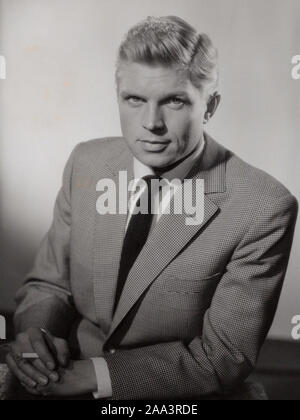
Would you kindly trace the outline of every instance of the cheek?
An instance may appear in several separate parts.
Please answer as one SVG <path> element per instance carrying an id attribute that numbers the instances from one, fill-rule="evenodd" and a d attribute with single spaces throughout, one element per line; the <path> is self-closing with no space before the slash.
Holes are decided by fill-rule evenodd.
<path id="1" fill-rule="evenodd" d="M 127 133 L 129 134 L 132 132 L 133 128 L 133 123 L 134 119 L 130 118 L 130 117 L 127 112 L 123 112 L 120 114 L 120 118 L 121 128 L 124 135 Z"/>
<path id="2" fill-rule="evenodd" d="M 132 112 L 132 110 L 125 109 L 121 109 L 123 110 L 120 110 L 120 121 L 123 134 L 128 133 L 126 134 L 132 135 L 136 134 L 137 131 L 139 118 L 136 112 Z"/>
<path id="3" fill-rule="evenodd" d="M 170 118 L 168 122 L 168 130 L 180 141 L 184 141 L 184 140 L 190 132 L 193 125 L 193 122 L 190 115 L 185 113 L 177 113 Z"/>
<path id="4" fill-rule="evenodd" d="M 182 113 L 180 116 L 178 112 L 175 118 L 169 121 L 169 132 L 172 133 L 172 137 L 176 140 L 176 147 L 177 152 L 184 153 L 188 148 L 193 146 L 198 140 L 202 136 L 203 130 L 203 124 L 202 115 L 194 115 L 191 113 Z"/>
<path id="5" fill-rule="evenodd" d="M 190 113 L 187 119 L 186 126 L 186 130 L 189 134 L 194 135 L 201 134 L 201 133 L 203 129 L 203 125 L 204 113 L 202 109 L 197 108 Z"/>
<path id="6" fill-rule="evenodd" d="M 201 133 L 203 129 L 203 117 L 202 115 L 198 115 L 198 117 L 191 120 L 190 125 L 190 132 L 194 134 Z"/>

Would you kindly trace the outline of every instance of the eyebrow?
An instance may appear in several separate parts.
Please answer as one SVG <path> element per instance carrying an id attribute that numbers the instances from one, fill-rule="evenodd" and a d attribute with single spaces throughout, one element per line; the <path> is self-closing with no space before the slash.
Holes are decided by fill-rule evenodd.
<path id="1" fill-rule="evenodd" d="M 188 98 L 188 94 L 184 91 L 175 91 L 167 94 L 160 98 L 159 97 L 159 101 L 163 101 L 172 97 L 183 97 Z M 147 99 L 145 96 L 133 91 L 124 90 L 122 91 L 121 89 L 120 94 L 123 97 L 135 96 L 145 100 Z"/>

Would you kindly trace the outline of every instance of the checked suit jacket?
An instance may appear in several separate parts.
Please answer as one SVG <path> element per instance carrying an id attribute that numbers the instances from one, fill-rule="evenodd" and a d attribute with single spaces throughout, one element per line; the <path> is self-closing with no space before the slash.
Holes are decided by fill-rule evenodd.
<path id="1" fill-rule="evenodd" d="M 75 147 L 65 167 L 62 187 L 57 196 L 52 224 L 39 249 L 32 269 L 17 294 L 16 329 L 20 331 L 32 326 L 48 328 L 53 334 L 69 339 L 74 358 L 104 357 L 108 363 L 112 384 L 112 399 L 195 399 L 232 392 L 240 386 L 254 368 L 261 347 L 273 320 L 286 271 L 292 242 L 298 207 L 295 197 L 273 177 L 245 162 L 205 133 L 206 145 L 201 155 L 186 178 L 204 180 L 204 221 L 199 225 L 186 225 L 186 214 L 163 214 L 151 232 L 144 247 L 129 272 L 118 306 L 113 315 L 113 309 L 122 244 L 125 234 L 126 214 L 99 214 L 95 208 L 99 193 L 96 189 L 98 181 L 105 178 L 113 179 L 118 187 L 119 171 L 127 171 L 129 182 L 133 177 L 133 157 L 122 138 L 99 139 L 81 143 Z"/>

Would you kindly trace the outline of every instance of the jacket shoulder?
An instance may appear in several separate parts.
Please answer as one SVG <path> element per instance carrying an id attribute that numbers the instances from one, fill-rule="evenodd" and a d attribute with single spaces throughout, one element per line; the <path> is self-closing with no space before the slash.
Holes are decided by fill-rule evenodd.
<path id="1" fill-rule="evenodd" d="M 78 154 L 95 154 L 100 153 L 114 154 L 118 152 L 118 151 L 122 152 L 126 147 L 124 139 L 121 137 L 105 137 L 101 138 L 98 138 L 79 143 L 78 148 Z"/>
<path id="2" fill-rule="evenodd" d="M 291 197 L 295 198 L 287 187 L 276 178 L 265 171 L 253 165 L 248 163 L 231 151 L 228 151 L 227 174 L 227 179 L 228 187 L 234 189 L 244 189 L 247 193 L 256 197 L 257 198 L 259 197 L 267 199 L 286 197 Z"/>
<path id="3" fill-rule="evenodd" d="M 116 157 L 122 153 L 127 149 L 126 143 L 122 137 L 105 137 L 103 138 L 98 138 L 79 143 L 73 150 L 75 165 L 91 165 L 94 163 L 95 165 L 102 164 L 114 157 Z"/>

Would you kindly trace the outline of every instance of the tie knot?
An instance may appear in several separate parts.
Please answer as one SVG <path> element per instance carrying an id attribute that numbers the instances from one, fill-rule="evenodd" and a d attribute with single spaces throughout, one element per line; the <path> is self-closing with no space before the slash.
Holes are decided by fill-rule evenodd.
<path id="1" fill-rule="evenodd" d="M 164 180 L 163 179 L 163 178 L 157 175 L 147 175 L 142 178 L 146 183 L 147 184 L 148 194 L 150 195 L 151 192 L 154 193 L 159 190 L 162 186 L 160 181 Z"/>
<path id="2" fill-rule="evenodd" d="M 141 196 L 148 196 L 149 201 L 150 200 L 161 190 L 164 185 L 162 182 L 165 179 L 161 177 L 156 175 L 147 175 L 137 180 L 137 181 L 132 191 L 133 197 L 137 194 L 141 194 L 140 195 L 136 204 L 140 203 Z"/>
<path id="3" fill-rule="evenodd" d="M 151 184 L 152 180 L 156 180 L 159 181 L 163 179 L 160 176 L 156 175 L 147 175 L 142 178 L 147 184 L 149 187 Z"/>

